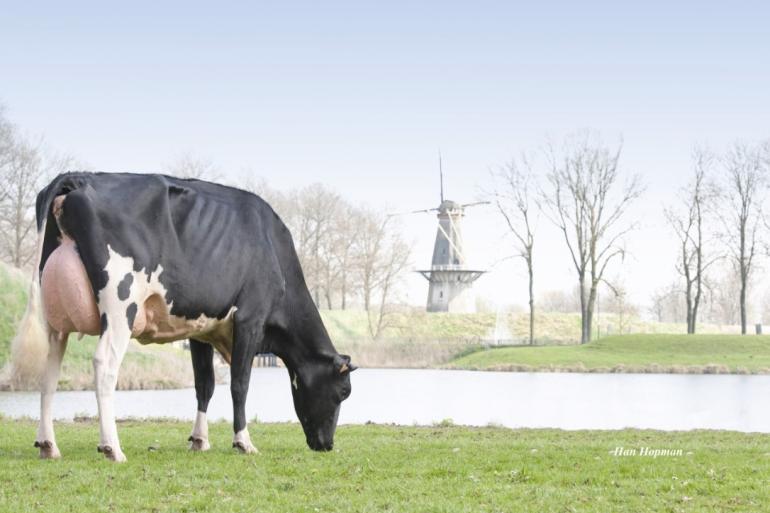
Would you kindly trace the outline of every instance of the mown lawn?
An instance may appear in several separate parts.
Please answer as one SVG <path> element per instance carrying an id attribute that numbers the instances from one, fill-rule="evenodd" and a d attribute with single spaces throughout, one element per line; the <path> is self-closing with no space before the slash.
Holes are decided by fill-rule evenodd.
<path id="1" fill-rule="evenodd" d="M 754 513 L 770 509 L 770 435 L 707 431 L 670 433 L 650 431 L 606 431 L 510 430 L 501 428 L 344 426 L 338 430 L 335 449 L 330 453 L 314 453 L 307 449 L 299 425 L 254 424 L 250 431 L 261 452 L 253 457 L 233 453 L 229 424 L 212 424 L 210 453 L 189 453 L 184 442 L 191 426 L 175 422 L 129 422 L 118 425 L 129 462 L 123 465 L 110 464 L 95 452 L 99 429 L 94 422 L 57 424 L 57 433 L 64 460 L 41 462 L 32 446 L 36 425 L 27 421 L 0 421 L 0 511 L 91 512 L 106 511 L 158 512 L 235 511 L 328 512 L 365 511 L 436 512 L 516 511 L 547 512 L 687 512 L 742 511 Z M 615 447 L 681 450 L 681 456 L 614 456 Z"/>
<path id="2" fill-rule="evenodd" d="M 606 337 L 583 345 L 570 346 L 520 347 L 506 347 L 481 350 L 454 360 L 450 363 L 449 367 L 482 370 L 555 370 L 581 372 L 649 372 L 770 373 L 770 336 L 710 335 L 679 335 L 645 334 Z"/>

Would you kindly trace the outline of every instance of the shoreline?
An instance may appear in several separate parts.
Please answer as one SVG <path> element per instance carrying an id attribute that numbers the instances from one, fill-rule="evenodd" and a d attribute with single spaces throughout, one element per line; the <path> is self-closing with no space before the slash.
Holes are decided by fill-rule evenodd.
<path id="1" fill-rule="evenodd" d="M 770 368 L 754 369 L 739 368 L 735 370 L 720 364 L 690 365 L 631 365 L 619 364 L 612 367 L 587 367 L 581 363 L 569 365 L 551 365 L 535 366 L 524 364 L 499 364 L 487 366 L 458 366 L 450 363 L 436 366 L 394 366 L 380 365 L 360 367 L 362 369 L 397 369 L 412 370 L 492 372 L 522 373 L 605 374 L 674 375 L 709 375 L 762 376 L 770 375 Z M 194 388 L 194 383 L 187 380 L 179 381 L 175 380 L 151 379 L 144 381 L 128 374 L 116 390 L 121 391 L 178 390 Z M 60 383 L 57 392 L 95 391 L 92 385 L 93 378 L 91 373 L 74 374 Z M 0 392 L 39 392 L 35 387 L 13 388 L 8 379 L 3 375 L 0 379 Z M 217 379 L 217 385 L 226 384 L 227 380 Z"/>

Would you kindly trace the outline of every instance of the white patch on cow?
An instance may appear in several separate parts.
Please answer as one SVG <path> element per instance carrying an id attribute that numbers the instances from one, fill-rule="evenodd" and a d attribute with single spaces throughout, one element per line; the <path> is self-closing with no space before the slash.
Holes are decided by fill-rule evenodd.
<path id="1" fill-rule="evenodd" d="M 133 260 L 118 254 L 108 246 L 109 259 L 105 268 L 108 278 L 106 286 L 98 292 L 98 310 L 106 317 L 107 325 L 100 337 L 93 360 L 97 401 L 100 419 L 100 440 L 99 449 L 109 459 L 119 462 L 127 460 L 120 447 L 114 413 L 114 393 L 117 382 L 119 368 L 129 343 L 131 335 L 126 316 L 126 311 L 129 304 L 135 300 L 139 288 L 132 285 L 127 299 L 121 300 L 118 295 L 118 286 L 127 273 L 133 273 Z"/>
<path id="2" fill-rule="evenodd" d="M 208 438 L 208 431 L 207 416 L 205 412 L 197 411 L 195 422 L 190 438 L 190 449 L 196 451 L 206 451 L 210 449 L 210 444 Z"/>
<path id="3" fill-rule="evenodd" d="M 193 320 L 171 315 L 173 302 L 166 303 L 167 290 L 160 281 L 163 270 L 162 265 L 151 271 L 144 269 L 134 271 L 134 258 L 122 256 L 108 246 L 108 261 L 105 267 L 108 278 L 106 286 L 98 292 L 98 309 L 107 319 L 107 326 L 98 343 L 94 359 L 96 390 L 100 416 L 101 447 L 110 449 L 104 451 L 106 456 L 117 461 L 124 461 L 125 457 L 120 449 L 113 409 L 113 398 L 119 368 L 130 339 L 134 337 L 141 343 L 163 343 L 192 337 L 211 343 L 228 361 L 231 353 L 233 318 L 236 308 L 232 307 L 224 319 L 209 318 L 203 314 Z M 119 286 L 128 273 L 133 277 L 126 299 L 121 299 L 118 293 Z M 130 327 L 128 322 L 127 311 L 131 304 L 136 304 L 136 314 Z M 250 452 L 251 446 L 246 432 L 245 452 Z"/>
<path id="4" fill-rule="evenodd" d="M 293 379 L 292 380 L 292 384 L 295 390 L 298 390 L 298 376 L 295 372 Z"/>
<path id="5" fill-rule="evenodd" d="M 41 381 L 41 410 L 35 446 L 39 447 L 40 458 L 47 459 L 58 459 L 61 455 L 56 443 L 54 432 L 52 410 L 52 400 L 58 384 L 62 359 L 66 350 L 67 340 L 67 334 L 61 334 L 52 331 L 49 336 L 50 349 L 47 358 L 46 368 Z"/>
<path id="6" fill-rule="evenodd" d="M 251 454 L 258 453 L 258 451 L 253 445 L 250 439 L 250 437 L 247 426 L 245 428 L 235 434 L 233 440 L 233 447 L 237 448 L 241 453 L 247 454 Z"/>

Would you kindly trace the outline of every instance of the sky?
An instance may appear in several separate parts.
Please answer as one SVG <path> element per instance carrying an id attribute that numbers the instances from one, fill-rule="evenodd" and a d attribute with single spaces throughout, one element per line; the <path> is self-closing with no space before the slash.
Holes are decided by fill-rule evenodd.
<path id="1" fill-rule="evenodd" d="M 628 217 L 640 221 L 638 230 L 627 238 L 628 258 L 609 273 L 625 283 L 634 302 L 645 304 L 654 290 L 674 280 L 675 245 L 661 212 L 691 173 L 690 153 L 695 144 L 708 144 L 720 152 L 737 139 L 751 143 L 770 138 L 770 30 L 770 6 L 765 2 L 431 2 L 189 2 L 27 2 L 6 4 L 0 12 L 0 99 L 9 118 L 34 137 L 44 135 L 48 144 L 97 170 L 155 172 L 187 152 L 212 160 L 226 178 L 259 177 L 275 188 L 288 189 L 320 182 L 354 202 L 393 212 L 438 206 L 437 152 L 443 155 L 447 197 L 464 203 L 476 200 L 489 185 L 489 173 L 523 151 L 537 151 L 547 142 L 587 128 L 596 131 L 609 146 L 624 141 L 621 166 L 625 173 L 641 175 L 647 190 Z M 463 227 L 471 265 L 491 270 L 477 282 L 477 294 L 499 305 L 526 303 L 526 273 L 522 262 L 503 259 L 513 252 L 497 214 L 488 207 L 469 209 Z M 536 291 L 571 289 L 576 279 L 563 241 L 546 219 L 540 219 L 536 242 Z M 436 217 L 424 214 L 401 217 L 402 228 L 412 244 L 415 269 L 429 265 L 436 228 Z M 406 301 L 424 304 L 428 283 L 413 273 L 405 286 Z"/>

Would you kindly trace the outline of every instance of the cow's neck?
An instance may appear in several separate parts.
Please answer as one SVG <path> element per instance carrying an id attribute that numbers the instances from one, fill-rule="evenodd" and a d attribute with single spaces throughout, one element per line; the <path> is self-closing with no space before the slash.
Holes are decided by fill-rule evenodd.
<path id="1" fill-rule="evenodd" d="M 338 354 L 331 341 L 317 309 L 308 294 L 308 301 L 304 301 L 305 307 L 295 309 L 287 326 L 282 330 L 282 336 L 277 337 L 278 347 L 273 351 L 279 356 L 290 366 L 296 369 L 301 369 L 309 365 L 332 359 Z"/>

